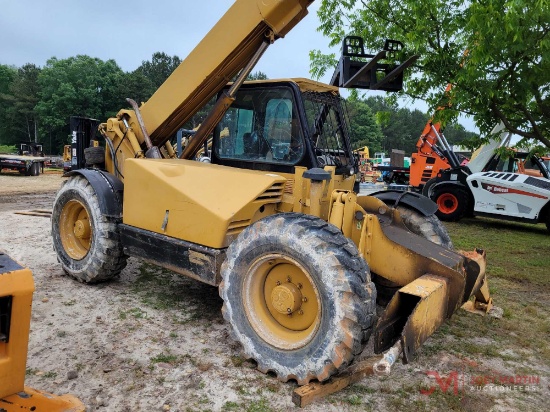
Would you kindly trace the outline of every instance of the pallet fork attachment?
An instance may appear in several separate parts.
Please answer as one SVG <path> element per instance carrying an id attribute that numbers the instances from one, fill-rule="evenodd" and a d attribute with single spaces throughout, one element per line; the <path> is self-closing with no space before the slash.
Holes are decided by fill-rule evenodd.
<path id="1" fill-rule="evenodd" d="M 331 80 L 331 85 L 343 88 L 357 88 L 374 90 L 393 91 L 398 91 L 402 89 L 403 81 L 403 71 L 410 66 L 418 59 L 418 55 L 411 56 L 404 62 L 400 64 L 390 64 L 380 62 L 387 58 L 395 60 L 397 53 L 403 49 L 403 43 L 395 40 L 386 40 L 383 50 L 374 55 L 365 53 L 363 38 L 355 36 L 349 36 L 344 38 L 342 48 L 342 55 Z"/>

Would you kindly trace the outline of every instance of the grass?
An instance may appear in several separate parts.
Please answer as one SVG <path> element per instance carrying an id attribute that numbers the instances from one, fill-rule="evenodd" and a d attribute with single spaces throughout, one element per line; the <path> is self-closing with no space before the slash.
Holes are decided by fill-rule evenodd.
<path id="1" fill-rule="evenodd" d="M 222 321 L 221 312 L 221 301 L 215 288 L 202 283 L 151 264 L 146 263 L 141 266 L 139 275 L 132 286 L 132 291 L 139 296 L 143 305 L 159 310 L 171 310 L 177 313 L 175 321 L 179 324 L 186 324 L 192 322 L 209 323 Z M 125 313 L 137 318 L 146 316 L 146 313 Z M 120 313 L 119 317 L 126 318 L 125 314 Z"/>
<path id="2" fill-rule="evenodd" d="M 456 248 L 466 250 L 481 247 L 487 251 L 488 271 L 492 278 L 502 278 L 516 283 L 542 287 L 548 289 L 550 285 L 548 275 L 550 267 L 550 237 L 544 224 L 535 225 L 501 221 L 492 219 L 476 218 L 474 219 L 464 219 L 459 222 L 446 224 Z"/>
<path id="3" fill-rule="evenodd" d="M 548 300 L 550 289 L 550 236 L 544 225 L 534 225 L 504 222 L 492 219 L 476 218 L 445 224 L 453 240 L 456 249 L 470 250 L 477 246 L 487 251 L 487 273 L 490 290 L 495 304 L 503 309 L 503 316 L 500 320 L 489 316 L 482 317 L 462 311 L 458 312 L 437 331 L 421 349 L 416 362 L 422 364 L 440 356 L 451 356 L 462 361 L 462 368 L 474 376 L 484 376 L 494 374 L 525 375 L 544 376 L 544 370 L 550 368 L 550 348 L 548 340 L 550 329 L 550 306 Z M 503 394 L 465 393 L 460 396 L 436 391 L 435 397 L 428 399 L 426 409 L 465 410 L 490 409 L 497 398 L 508 397 L 520 409 L 530 410 L 538 402 L 543 405 L 542 387 L 540 392 L 532 394 L 520 392 Z M 403 408 L 414 408 L 413 402 L 402 399 L 398 402 L 404 402 Z M 444 375 L 448 371 L 439 371 Z"/>

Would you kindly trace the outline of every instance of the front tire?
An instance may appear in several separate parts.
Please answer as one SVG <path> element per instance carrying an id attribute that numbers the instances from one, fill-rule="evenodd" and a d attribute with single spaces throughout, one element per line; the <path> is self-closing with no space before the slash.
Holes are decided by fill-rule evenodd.
<path id="1" fill-rule="evenodd" d="M 451 250 L 454 249 L 452 241 L 446 229 L 438 218 L 434 215 L 427 216 L 413 209 L 398 204 L 397 209 L 406 227 L 412 232 L 432 242 Z"/>
<path id="2" fill-rule="evenodd" d="M 256 360 L 259 371 L 276 373 L 279 380 L 295 379 L 301 386 L 313 379 L 325 380 L 351 363 L 354 357 L 361 353 L 371 333 L 374 320 L 376 292 L 366 262 L 360 257 L 356 246 L 335 227 L 316 217 L 294 213 L 285 213 L 271 216 L 256 222 L 243 231 L 227 250 L 227 256 L 221 270 L 223 280 L 219 287 L 224 303 L 222 311 L 225 319 L 231 324 L 233 335 L 242 345 L 246 357 Z"/>
<path id="3" fill-rule="evenodd" d="M 107 280 L 119 274 L 126 265 L 127 256 L 123 252 L 118 229 L 118 219 L 110 218 L 101 214 L 97 195 L 88 181 L 83 176 L 73 176 L 66 181 L 57 194 L 52 213 L 52 234 L 54 249 L 65 272 L 80 281 L 87 283 L 94 283 Z"/>
<path id="4" fill-rule="evenodd" d="M 469 209 L 469 202 L 468 193 L 463 188 L 456 186 L 447 186 L 449 185 L 434 189 L 432 199 L 438 206 L 438 210 L 435 212 L 438 218 L 443 221 L 458 221 L 464 216 Z"/>

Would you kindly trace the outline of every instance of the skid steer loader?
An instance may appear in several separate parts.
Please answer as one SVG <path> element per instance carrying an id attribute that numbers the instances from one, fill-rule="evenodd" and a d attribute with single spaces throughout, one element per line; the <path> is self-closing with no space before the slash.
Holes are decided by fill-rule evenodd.
<path id="1" fill-rule="evenodd" d="M 52 239 L 61 265 L 67 274 L 83 282 L 93 283 L 113 278 L 125 267 L 128 256 L 135 256 L 220 288 L 224 315 L 247 357 L 255 359 L 261 372 L 273 371 L 282 382 L 293 378 L 301 385 L 315 379 L 322 381 L 349 365 L 372 336 L 378 354 L 398 345 L 404 362 L 409 362 L 423 342 L 473 294 L 478 308 L 489 309 L 491 302 L 488 295 L 483 252 L 456 253 L 445 229 L 433 215 L 437 208 L 430 199 L 410 193 L 387 192 L 376 196 L 358 196 L 354 191 L 358 169 L 349 140 L 349 120 L 337 87 L 350 87 L 393 91 L 401 89 L 404 69 L 414 61 L 414 57 L 399 64 L 392 60 L 401 43 L 388 41 L 384 50 L 374 55 L 367 54 L 355 37 L 347 42 L 331 86 L 303 78 L 243 82 L 267 47 L 297 24 L 307 13 L 311 0 L 237 0 L 209 33 L 147 102 L 139 106 L 130 99 L 131 110 L 125 109 L 99 126 L 106 148 L 94 147 L 91 167 L 74 170 L 56 196 L 52 217 Z M 217 93 L 217 102 L 178 158 L 170 141 L 186 121 Z M 377 292 L 390 301 L 374 327 Z M 211 136 L 210 163 L 194 159 Z"/>

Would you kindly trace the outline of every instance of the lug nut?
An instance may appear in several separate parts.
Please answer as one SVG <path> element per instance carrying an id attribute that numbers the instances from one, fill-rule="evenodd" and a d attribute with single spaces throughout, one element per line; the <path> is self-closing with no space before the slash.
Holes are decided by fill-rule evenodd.
<path id="1" fill-rule="evenodd" d="M 302 301 L 305 302 L 307 302 L 307 297 L 303 297 Z"/>

